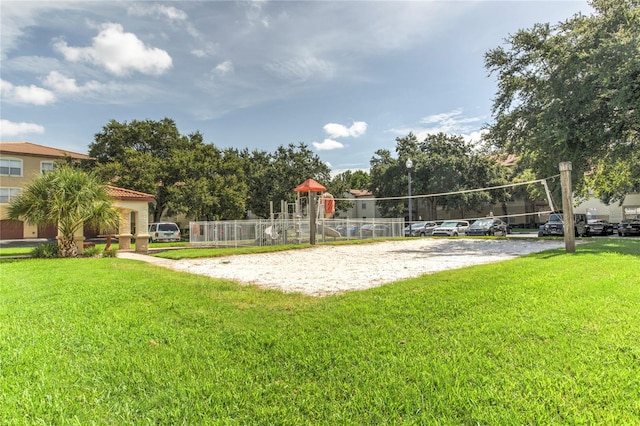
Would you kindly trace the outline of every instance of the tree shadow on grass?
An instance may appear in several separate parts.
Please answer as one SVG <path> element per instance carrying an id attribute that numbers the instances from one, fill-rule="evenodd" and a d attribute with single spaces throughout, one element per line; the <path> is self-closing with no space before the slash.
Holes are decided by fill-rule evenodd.
<path id="1" fill-rule="evenodd" d="M 576 247 L 576 251 L 573 255 L 579 256 L 582 255 L 596 255 L 600 254 L 613 253 L 625 255 L 629 255 L 640 258 L 640 239 L 628 240 L 616 238 L 610 239 L 593 240 L 581 241 L 577 241 Z M 545 259 L 561 255 L 567 254 L 564 248 L 562 248 L 545 252 L 539 254 L 539 257 Z"/>
<path id="2" fill-rule="evenodd" d="M 640 239 L 632 239 L 612 238 L 610 239 L 594 241 L 588 244 L 584 244 L 579 246 L 576 251 L 577 254 L 592 254 L 615 253 L 634 256 L 635 257 L 640 257 Z"/>

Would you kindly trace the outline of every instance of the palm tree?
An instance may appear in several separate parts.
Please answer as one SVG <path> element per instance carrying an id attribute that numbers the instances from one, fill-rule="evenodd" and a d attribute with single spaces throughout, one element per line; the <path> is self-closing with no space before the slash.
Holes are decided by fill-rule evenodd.
<path id="1" fill-rule="evenodd" d="M 118 217 L 117 211 L 113 208 L 111 199 L 107 195 L 106 188 L 95 174 L 82 171 L 66 165 L 62 165 L 32 181 L 11 203 L 8 210 L 9 219 L 24 220 L 29 224 L 38 225 L 57 223 L 59 233 L 58 238 L 59 256 L 64 257 L 75 257 L 78 253 L 78 248 L 74 240 L 74 234 L 86 224 L 104 228 L 114 227 L 117 223 Z"/>

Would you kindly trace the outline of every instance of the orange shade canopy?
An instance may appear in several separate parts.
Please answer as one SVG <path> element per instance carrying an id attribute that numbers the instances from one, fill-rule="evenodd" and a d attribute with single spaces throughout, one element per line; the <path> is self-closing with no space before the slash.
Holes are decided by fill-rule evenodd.
<path id="1" fill-rule="evenodd" d="M 319 183 L 313 179 L 307 179 L 301 184 L 297 186 L 294 190 L 296 192 L 324 192 L 327 188 Z"/>

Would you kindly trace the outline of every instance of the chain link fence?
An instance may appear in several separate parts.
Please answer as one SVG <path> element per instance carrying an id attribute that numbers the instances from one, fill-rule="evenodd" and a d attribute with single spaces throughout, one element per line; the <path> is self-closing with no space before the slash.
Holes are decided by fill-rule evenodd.
<path id="1" fill-rule="evenodd" d="M 286 218 L 278 219 L 239 220 L 229 221 L 203 221 L 189 222 L 189 240 L 190 244 L 227 247 L 299 244 L 308 244 L 310 240 L 310 224 L 308 219 L 297 219 Z M 317 242 L 360 239 L 383 237 L 404 237 L 404 219 L 321 219 L 316 222 Z"/>

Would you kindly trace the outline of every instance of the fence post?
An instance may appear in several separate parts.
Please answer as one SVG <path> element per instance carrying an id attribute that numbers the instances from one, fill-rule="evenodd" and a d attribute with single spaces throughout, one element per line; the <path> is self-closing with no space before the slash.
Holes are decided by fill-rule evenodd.
<path id="1" fill-rule="evenodd" d="M 313 191 L 309 191 L 309 208 L 310 230 L 310 244 L 315 246 L 316 242 L 316 193 Z"/>
<path id="2" fill-rule="evenodd" d="M 571 174 L 572 168 L 572 162 L 563 162 L 558 165 L 561 173 L 562 205 L 563 210 L 564 234 L 565 248 L 567 253 L 575 253 L 575 239 L 573 207 Z"/>

